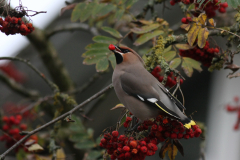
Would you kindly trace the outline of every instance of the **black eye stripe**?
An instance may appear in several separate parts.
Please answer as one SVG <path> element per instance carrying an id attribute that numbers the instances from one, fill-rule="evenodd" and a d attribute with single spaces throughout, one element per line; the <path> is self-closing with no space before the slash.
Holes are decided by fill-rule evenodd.
<path id="1" fill-rule="evenodd" d="M 126 53 L 131 52 L 127 49 L 121 49 L 122 53 Z"/>

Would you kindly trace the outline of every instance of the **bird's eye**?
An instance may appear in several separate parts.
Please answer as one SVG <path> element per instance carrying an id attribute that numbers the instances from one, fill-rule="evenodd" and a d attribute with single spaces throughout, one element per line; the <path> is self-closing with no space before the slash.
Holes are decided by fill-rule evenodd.
<path id="1" fill-rule="evenodd" d="M 120 50 L 124 53 L 126 53 L 131 52 L 127 49 L 122 49 Z"/>

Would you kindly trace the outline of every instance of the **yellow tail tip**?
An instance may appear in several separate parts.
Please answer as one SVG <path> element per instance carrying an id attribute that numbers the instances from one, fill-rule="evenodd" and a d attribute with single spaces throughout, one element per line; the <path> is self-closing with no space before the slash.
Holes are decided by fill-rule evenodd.
<path id="1" fill-rule="evenodd" d="M 184 125 L 184 127 L 187 127 L 185 128 L 190 129 L 191 127 L 192 126 L 197 124 L 192 120 L 190 122 Z"/>

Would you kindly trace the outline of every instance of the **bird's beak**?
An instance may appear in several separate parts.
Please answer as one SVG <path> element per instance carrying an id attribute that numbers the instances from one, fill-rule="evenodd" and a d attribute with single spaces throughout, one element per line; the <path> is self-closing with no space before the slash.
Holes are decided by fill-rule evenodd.
<path id="1" fill-rule="evenodd" d="M 112 51 L 115 53 L 119 53 L 117 54 L 123 55 L 122 51 L 118 48 L 120 47 L 114 45 L 115 47 L 116 48 Z"/>

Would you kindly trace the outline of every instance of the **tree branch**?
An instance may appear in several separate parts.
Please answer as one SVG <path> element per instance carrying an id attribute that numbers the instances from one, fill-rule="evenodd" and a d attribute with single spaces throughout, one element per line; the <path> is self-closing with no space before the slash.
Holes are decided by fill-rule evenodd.
<path id="1" fill-rule="evenodd" d="M 42 73 L 36 68 L 27 60 L 21 58 L 15 57 L 0 57 L 0 60 L 7 60 L 18 61 L 22 62 L 26 64 L 38 74 L 50 87 L 54 92 L 59 92 L 59 90 L 57 86 L 52 82 L 46 78 L 44 74 Z"/>
<path id="2" fill-rule="evenodd" d="M 60 58 L 59 58 L 56 50 L 47 38 L 45 32 L 37 28 L 35 28 L 35 31 L 30 34 L 26 36 L 32 44 L 38 51 L 42 60 L 49 72 L 53 80 L 59 88 L 61 91 L 65 91 L 72 90 L 74 87 L 74 85 L 68 73 L 68 72 L 64 66 L 63 63 Z"/>
<path id="3" fill-rule="evenodd" d="M 43 125 L 42 126 L 35 129 L 30 132 L 27 133 L 27 135 L 16 143 L 6 151 L 2 154 L 0 155 L 0 159 L 3 160 L 8 153 L 14 149 L 24 141 L 32 135 L 49 126 L 67 117 L 67 116 L 71 116 L 74 112 L 78 111 L 79 109 L 93 100 L 97 98 L 103 94 L 107 91 L 112 88 L 112 84 L 109 85 L 91 97 L 80 104 L 76 106 L 71 110 L 54 119 Z"/>
<path id="4" fill-rule="evenodd" d="M 9 88 L 18 93 L 26 97 L 32 98 L 36 98 L 39 97 L 39 93 L 38 92 L 33 90 L 29 90 L 25 88 L 21 85 L 19 84 L 13 79 L 9 77 L 3 73 L 1 74 L 0 75 L 0 80 L 6 84 Z"/>
<path id="5" fill-rule="evenodd" d="M 46 33 L 46 37 L 49 38 L 55 34 L 61 32 L 70 31 L 74 31 L 78 30 L 83 31 L 89 31 L 92 35 L 96 36 L 99 35 L 98 31 L 95 27 L 91 27 L 88 25 L 84 23 L 68 23 L 70 24 L 66 24 L 59 26 L 58 26 L 55 28 L 51 30 Z"/>

